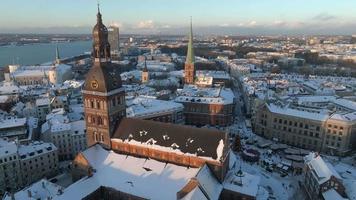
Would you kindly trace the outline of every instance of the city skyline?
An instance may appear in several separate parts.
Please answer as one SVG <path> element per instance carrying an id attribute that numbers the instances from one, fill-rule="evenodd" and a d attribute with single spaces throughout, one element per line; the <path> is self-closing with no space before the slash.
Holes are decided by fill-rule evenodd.
<path id="1" fill-rule="evenodd" d="M 106 14 L 103 20 L 106 25 L 117 24 L 123 33 L 144 34 L 186 34 L 189 23 L 189 16 L 193 16 L 194 29 L 197 34 L 221 34 L 242 35 L 257 34 L 255 35 L 273 34 L 356 34 L 356 16 L 352 9 L 356 6 L 356 2 L 341 0 L 336 3 L 330 0 L 325 1 L 317 0 L 311 2 L 306 0 L 294 1 L 271 0 L 267 1 L 258 0 L 252 1 L 231 1 L 227 0 L 219 1 L 210 0 L 206 1 L 193 1 L 187 0 L 175 1 L 152 0 L 143 2 L 139 0 L 127 1 L 119 1 L 108 0 L 100 2 L 102 11 Z M 32 1 L 14 0 L 12 1 L 4 1 L 0 15 L 0 33 L 90 33 L 93 19 L 96 12 L 96 0 L 61 1 L 45 0 Z M 16 7 L 17 12 L 8 12 Z"/>

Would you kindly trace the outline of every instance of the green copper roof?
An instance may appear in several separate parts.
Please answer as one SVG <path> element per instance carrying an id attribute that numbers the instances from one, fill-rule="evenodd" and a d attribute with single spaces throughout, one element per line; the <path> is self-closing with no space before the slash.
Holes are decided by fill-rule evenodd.
<path id="1" fill-rule="evenodd" d="M 58 47 L 58 43 L 56 46 L 56 56 L 55 61 L 58 65 L 60 61 L 60 59 Z"/>
<path id="2" fill-rule="evenodd" d="M 194 47 L 193 44 L 193 35 L 192 24 L 192 20 L 191 18 L 190 27 L 190 32 L 189 37 L 188 48 L 187 52 L 186 63 L 194 63 L 195 61 Z"/>

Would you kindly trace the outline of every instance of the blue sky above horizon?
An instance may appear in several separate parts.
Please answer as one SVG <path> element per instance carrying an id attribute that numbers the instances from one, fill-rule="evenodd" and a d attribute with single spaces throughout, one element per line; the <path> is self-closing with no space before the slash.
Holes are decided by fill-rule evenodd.
<path id="1" fill-rule="evenodd" d="M 356 33 L 356 1 L 351 0 L 237 0 L 101 0 L 100 5 L 105 24 L 118 24 L 121 28 L 122 32 L 133 33 L 181 32 L 188 25 L 189 16 L 193 16 L 194 26 L 197 31 L 202 33 L 249 32 L 256 34 L 273 33 L 295 33 L 300 34 L 304 33 L 337 34 L 343 33 L 348 34 Z M 2 0 L 0 10 L 0 33 L 7 32 L 57 32 L 70 33 L 89 32 L 95 22 L 96 6 L 97 0 Z"/>

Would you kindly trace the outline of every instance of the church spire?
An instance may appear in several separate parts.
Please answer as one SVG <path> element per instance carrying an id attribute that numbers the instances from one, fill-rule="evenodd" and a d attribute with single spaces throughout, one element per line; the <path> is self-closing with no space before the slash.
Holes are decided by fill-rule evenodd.
<path id="1" fill-rule="evenodd" d="M 186 63 L 194 63 L 195 61 L 195 57 L 193 43 L 193 35 L 192 20 L 192 16 L 190 19 L 190 29 L 189 38 L 187 54 Z"/>
<path id="2" fill-rule="evenodd" d="M 148 72 L 146 60 L 147 60 L 147 58 L 145 55 L 144 60 L 144 65 L 143 72 Z"/>
<path id="3" fill-rule="evenodd" d="M 193 41 L 193 36 L 192 23 L 192 19 L 191 17 L 190 23 L 190 27 L 189 40 L 188 44 L 187 55 L 185 65 L 185 70 L 184 68 L 185 73 L 184 78 L 185 76 L 185 83 L 188 84 L 194 84 L 195 78 L 195 65 L 194 67 L 195 59 Z"/>
<path id="4" fill-rule="evenodd" d="M 60 59 L 58 45 L 57 43 L 56 48 L 56 53 L 55 64 L 60 64 Z"/>

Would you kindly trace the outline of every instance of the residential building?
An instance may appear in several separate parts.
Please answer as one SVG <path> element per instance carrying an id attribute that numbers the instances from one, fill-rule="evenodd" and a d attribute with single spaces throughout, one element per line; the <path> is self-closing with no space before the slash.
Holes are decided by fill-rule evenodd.
<path id="1" fill-rule="evenodd" d="M 38 142 L 38 141 L 30 143 L 26 145 L 20 145 L 13 141 L 5 140 L 0 138 L 0 194 L 4 194 L 6 191 L 11 192 L 16 191 L 20 188 L 46 177 L 53 177 L 58 171 L 58 161 L 57 148 L 53 144 L 49 143 Z"/>
<path id="2" fill-rule="evenodd" d="M 332 199 L 342 199 L 347 197 L 345 193 L 345 189 L 342 183 L 341 177 L 335 170 L 331 164 L 324 161 L 319 154 L 311 152 L 311 153 L 303 158 L 305 162 L 304 179 L 304 187 L 310 199 L 316 199 L 314 200 L 323 199 L 327 200 Z M 335 198 L 330 198 L 330 196 L 333 197 Z"/>
<path id="3" fill-rule="evenodd" d="M 47 121 L 42 125 L 41 132 L 41 140 L 52 143 L 57 147 L 59 160 L 70 160 L 74 158 L 79 152 L 84 150 L 87 147 L 86 142 L 86 135 L 85 120 L 71 121 L 70 122 L 69 118 L 63 109 L 54 109 L 51 114 L 47 115 Z"/>

